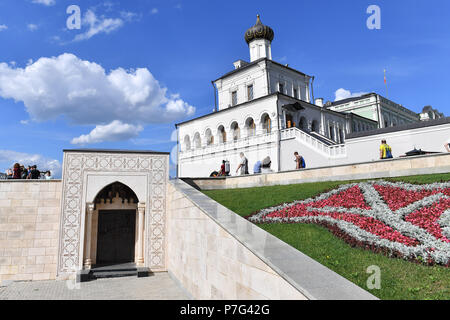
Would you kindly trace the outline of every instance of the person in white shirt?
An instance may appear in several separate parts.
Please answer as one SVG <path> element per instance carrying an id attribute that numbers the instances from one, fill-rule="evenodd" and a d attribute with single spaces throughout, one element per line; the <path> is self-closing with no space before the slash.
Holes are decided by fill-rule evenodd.
<path id="1" fill-rule="evenodd" d="M 54 179 L 53 178 L 50 171 L 47 171 L 45 175 L 45 179 L 48 180 Z"/>
<path id="2" fill-rule="evenodd" d="M 240 174 L 243 175 L 249 174 L 248 171 L 248 161 L 243 152 L 240 153 L 241 161 L 237 169 L 236 168 L 236 173 L 238 173 L 239 169 L 241 170 Z"/>

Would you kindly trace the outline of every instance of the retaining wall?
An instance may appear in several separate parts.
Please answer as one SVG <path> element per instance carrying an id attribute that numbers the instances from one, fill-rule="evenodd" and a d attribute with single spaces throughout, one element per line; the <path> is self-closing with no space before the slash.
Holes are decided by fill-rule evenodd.
<path id="1" fill-rule="evenodd" d="M 41 180 L 33 181 L 8 180 L 0 182 L 0 280 L 48 280 L 56 278 L 56 269 L 58 249 L 58 236 L 60 211 L 61 181 L 57 180 Z"/>
<path id="2" fill-rule="evenodd" d="M 168 212 L 168 270 L 191 294 L 196 299 L 370 299 L 377 299 L 374 296 L 275 237 L 206 196 L 181 180 L 174 180 L 169 183 Z"/>
<path id="3" fill-rule="evenodd" d="M 202 190 L 225 189 L 255 187 L 262 186 L 296 184 L 323 181 L 339 181 L 380 178 L 395 177 L 425 174 L 447 173 L 450 172 L 450 153 L 441 153 L 441 154 L 417 156 L 412 157 L 391 159 L 352 164 L 348 165 L 329 166 L 320 168 L 306 169 L 276 173 L 252 175 L 222 178 L 183 178 L 184 181 L 196 188 Z"/>

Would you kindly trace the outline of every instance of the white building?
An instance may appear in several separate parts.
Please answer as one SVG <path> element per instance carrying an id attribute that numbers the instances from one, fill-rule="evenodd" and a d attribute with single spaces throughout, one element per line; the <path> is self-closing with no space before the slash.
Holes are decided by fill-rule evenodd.
<path id="1" fill-rule="evenodd" d="M 324 106 L 323 99 L 313 99 L 312 81 L 314 77 L 272 60 L 271 44 L 275 34 L 271 28 L 262 24 L 258 15 L 255 25 L 246 31 L 245 37 L 250 53 L 250 63 L 239 59 L 234 64 L 235 69 L 212 82 L 218 90 L 215 112 L 191 120 L 176 124 L 178 136 L 178 177 L 207 177 L 214 171 L 218 171 L 223 160 L 231 161 L 231 175 L 236 175 L 236 169 L 240 161 L 239 153 L 243 152 L 249 161 L 249 172 L 253 174 L 253 166 L 257 161 L 269 156 L 272 162 L 271 169 L 276 172 L 296 169 L 293 154 L 296 151 L 305 158 L 307 167 L 317 167 L 350 162 L 345 146 L 345 137 L 350 133 L 367 131 L 419 120 L 419 115 L 374 93 L 346 101 L 340 101 Z"/>
<path id="2" fill-rule="evenodd" d="M 354 97 L 333 102 L 327 104 L 327 107 L 332 110 L 340 112 L 351 112 L 366 118 L 371 119 L 378 122 L 378 128 L 385 128 L 419 121 L 419 115 L 403 106 L 381 96 L 375 93 L 370 93 L 358 97 Z"/>

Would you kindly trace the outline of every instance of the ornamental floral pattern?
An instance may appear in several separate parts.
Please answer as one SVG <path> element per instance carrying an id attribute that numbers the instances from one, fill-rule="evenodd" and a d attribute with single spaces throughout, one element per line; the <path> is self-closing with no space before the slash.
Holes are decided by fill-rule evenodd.
<path id="1" fill-rule="evenodd" d="M 354 246 L 358 246 L 392 256 L 420 262 L 450 266 L 450 182 L 421 185 L 416 185 L 399 182 L 394 183 L 382 180 L 347 184 L 313 198 L 301 201 L 296 201 L 269 208 L 264 209 L 247 218 L 254 223 L 312 223 L 326 226 L 337 236 Z"/>
<path id="2" fill-rule="evenodd" d="M 86 187 L 83 178 L 86 172 L 94 173 L 98 172 L 107 173 L 113 175 L 117 173 L 137 173 L 148 178 L 148 193 L 146 201 L 145 235 L 144 241 L 146 266 L 150 267 L 153 271 L 165 270 L 165 248 L 166 192 L 168 173 L 168 155 L 160 155 L 149 153 L 138 153 L 134 154 L 124 153 L 101 153 L 94 151 L 90 152 L 66 152 L 64 158 L 62 202 L 58 270 L 59 274 L 75 272 L 79 266 L 80 257 L 83 253 L 80 243 L 83 236 L 81 228 L 85 214 L 83 210 L 83 191 Z"/>

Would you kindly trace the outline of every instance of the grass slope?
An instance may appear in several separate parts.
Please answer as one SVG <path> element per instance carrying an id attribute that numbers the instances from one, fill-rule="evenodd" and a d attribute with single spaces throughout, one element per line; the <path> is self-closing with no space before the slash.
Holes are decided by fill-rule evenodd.
<path id="1" fill-rule="evenodd" d="M 259 224 L 260 227 L 346 278 L 369 292 L 382 299 L 450 299 L 450 269 L 438 266 L 431 267 L 412 263 L 404 260 L 391 258 L 358 248 L 354 248 L 334 236 L 324 227 L 306 224 Z M 348 181 L 344 182 L 321 182 L 292 185 L 237 189 L 202 191 L 208 196 L 240 215 L 245 216 L 264 208 L 287 202 L 309 198 L 335 188 L 340 185 L 357 181 Z M 403 181 L 418 184 L 424 184 L 450 180 L 450 173 L 444 174 L 402 177 L 387 179 L 393 181 Z M 370 274 L 366 273 L 367 268 L 372 265 L 380 266 L 381 274 L 381 289 L 368 290 L 366 282 Z"/>

